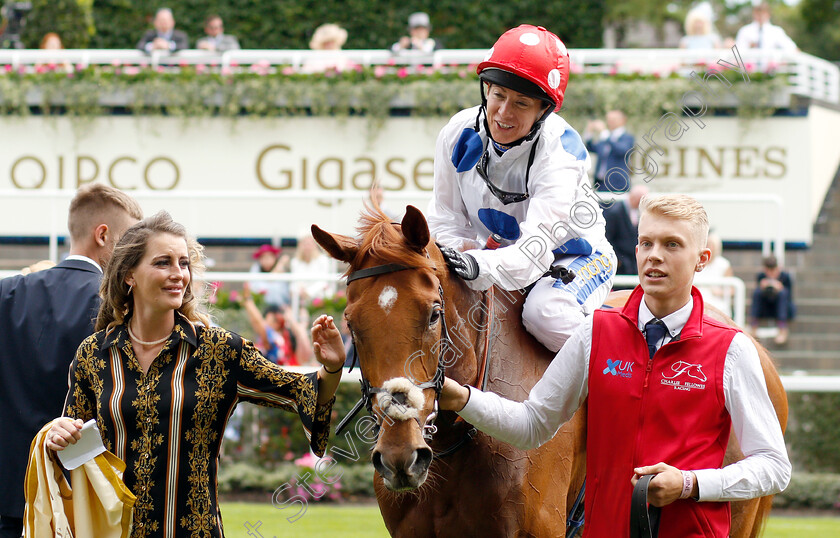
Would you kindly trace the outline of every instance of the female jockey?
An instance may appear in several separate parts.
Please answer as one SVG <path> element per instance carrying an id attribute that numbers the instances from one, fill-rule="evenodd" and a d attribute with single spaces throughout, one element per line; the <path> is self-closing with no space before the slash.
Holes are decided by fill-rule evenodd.
<path id="1" fill-rule="evenodd" d="M 436 145 L 434 197 L 427 212 L 431 231 L 443 249 L 450 267 L 474 289 L 487 289 L 494 284 L 506 290 L 519 290 L 536 283 L 524 304 L 523 324 L 548 349 L 557 351 L 585 316 L 602 305 L 611 287 L 617 263 L 613 250 L 606 240 L 604 219 L 596 199 L 587 196 L 592 192 L 588 175 L 590 160 L 580 136 L 567 122 L 553 112 L 560 109 L 569 75 L 569 53 L 558 37 L 541 27 L 522 25 L 503 34 L 477 67 L 483 104 L 457 113 L 439 134 Z M 559 272 L 563 266 L 573 273 Z"/>

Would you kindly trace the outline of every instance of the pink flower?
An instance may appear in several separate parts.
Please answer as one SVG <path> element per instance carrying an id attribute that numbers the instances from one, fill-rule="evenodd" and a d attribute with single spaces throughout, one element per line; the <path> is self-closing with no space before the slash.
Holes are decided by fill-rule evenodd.
<path id="1" fill-rule="evenodd" d="M 228 67 L 223 67 L 221 70 L 221 74 L 224 76 L 228 76 L 232 75 L 232 69 Z"/>
<path id="2" fill-rule="evenodd" d="M 111 65 L 116 68 L 116 67 L 120 67 L 122 65 L 120 61 L 118 59 L 114 59 L 113 61 L 112 59 Z"/>
<path id="3" fill-rule="evenodd" d="M 615 65 L 611 67 L 609 71 L 609 75 L 616 75 L 618 72 L 617 65 L 616 67 Z"/>
<path id="4" fill-rule="evenodd" d="M 283 75 L 291 75 L 295 74 L 295 70 L 293 66 L 286 66 L 281 71 Z"/>
<path id="5" fill-rule="evenodd" d="M 363 72 L 363 66 L 360 64 L 353 64 L 353 69 L 360 73 Z"/>
<path id="6" fill-rule="evenodd" d="M 136 66 L 126 66 L 123 72 L 127 75 L 135 75 L 139 74 L 140 70 L 140 68 Z"/>
<path id="7" fill-rule="evenodd" d="M 295 465 L 314 469 L 319 460 L 315 455 L 308 451 L 305 455 L 299 458 L 294 461 Z"/>
<path id="8" fill-rule="evenodd" d="M 374 69 L 374 74 L 376 78 L 381 78 L 385 75 L 387 70 L 385 66 L 381 65 L 377 65 Z"/>
<path id="9" fill-rule="evenodd" d="M 158 73 L 163 73 L 165 72 L 165 68 L 163 66 L 159 65 L 156 69 Z"/>
<path id="10" fill-rule="evenodd" d="M 584 70 L 582 66 L 581 65 L 574 62 L 570 62 L 570 72 L 576 74 L 582 74 Z"/>
<path id="11" fill-rule="evenodd" d="M 204 74 L 207 70 L 207 66 L 204 64 L 196 64 L 195 69 L 197 74 Z"/>
<path id="12" fill-rule="evenodd" d="M 186 65 L 188 65 L 185 60 L 184 62 L 183 59 L 180 63 L 179 61 L 179 67 L 183 68 L 188 66 Z"/>
<path id="13" fill-rule="evenodd" d="M 20 67 L 19 65 L 18 72 L 20 74 L 25 74 L 26 72 L 26 66 L 21 65 Z"/>
<path id="14" fill-rule="evenodd" d="M 232 290 L 230 293 L 229 298 L 231 302 L 238 302 L 239 298 L 239 294 L 236 290 Z"/>
<path id="15" fill-rule="evenodd" d="M 43 65 L 37 65 L 35 69 L 35 72 L 39 74 L 45 73 L 47 71 L 47 67 Z"/>
<path id="16" fill-rule="evenodd" d="M 324 304 L 324 300 L 319 297 L 317 297 L 312 300 L 312 306 L 317 308 L 322 306 Z"/>
<path id="17" fill-rule="evenodd" d="M 76 71 L 81 71 L 85 69 L 85 67 L 82 63 L 78 63 L 75 67 Z"/>
<path id="18" fill-rule="evenodd" d="M 344 289 L 340 289 L 342 290 L 338 290 L 335 295 L 338 298 L 342 298 L 346 296 L 346 293 Z"/>
<path id="19" fill-rule="evenodd" d="M 755 64 L 751 63 L 745 63 L 745 71 L 746 69 L 747 73 L 751 73 L 755 71 Z"/>
<path id="20" fill-rule="evenodd" d="M 387 62 L 387 65 L 393 66 L 396 65 L 396 62 L 394 58 L 389 58 Z"/>
<path id="21" fill-rule="evenodd" d="M 239 66 L 238 62 L 232 61 L 230 64 L 231 67 L 237 67 Z"/>
<path id="22" fill-rule="evenodd" d="M 406 78 L 408 74 L 408 69 L 407 71 L 406 67 L 401 67 L 397 72 L 397 76 L 400 78 Z"/>
<path id="23" fill-rule="evenodd" d="M 466 70 L 462 69 L 457 73 L 460 78 L 464 79 L 467 77 L 467 73 Z"/>
<path id="24" fill-rule="evenodd" d="M 6 73 L 8 73 L 12 72 L 13 68 L 12 65 L 8 64 L 7 63 L 4 67 Z"/>

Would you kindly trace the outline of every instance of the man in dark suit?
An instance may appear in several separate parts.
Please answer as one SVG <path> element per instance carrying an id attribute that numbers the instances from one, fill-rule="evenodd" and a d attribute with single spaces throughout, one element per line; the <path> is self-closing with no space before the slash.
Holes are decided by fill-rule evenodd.
<path id="1" fill-rule="evenodd" d="M 150 53 L 155 50 L 159 50 L 171 52 L 175 52 L 189 47 L 189 41 L 186 33 L 175 29 L 175 20 L 171 9 L 167 8 L 161 8 L 156 13 L 153 25 L 154 29 L 148 30 L 137 44 L 137 48 Z"/>
<path id="2" fill-rule="evenodd" d="M 584 132 L 584 137 L 587 149 L 597 154 L 598 158 L 595 175 L 595 190 L 603 192 L 626 192 L 630 187 L 630 179 L 628 166 L 625 160 L 625 155 L 634 146 L 634 137 L 625 130 L 626 116 L 621 110 L 610 110 L 606 116 L 606 124 L 600 120 L 595 120 L 588 123 Z"/>
<path id="3" fill-rule="evenodd" d="M 617 201 L 610 206 L 605 208 L 603 212 L 606 223 L 605 235 L 608 242 L 612 245 L 618 260 L 617 274 L 626 275 L 638 275 L 635 250 L 638 240 L 638 210 L 642 197 L 648 193 L 648 188 L 644 185 L 636 185 L 629 192 L 626 199 Z"/>
<path id="4" fill-rule="evenodd" d="M 0 441 L 0 538 L 17 538 L 21 537 L 24 509 L 24 478 L 31 442 L 41 427 L 61 413 L 67 389 L 69 366 L 81 341 L 93 332 L 93 322 L 99 307 L 99 285 L 103 268 L 110 258 L 114 246 L 124 231 L 143 216 L 136 200 L 118 190 L 101 184 L 93 184 L 80 189 L 70 204 L 68 222 L 71 241 L 70 255 L 61 263 L 47 270 L 0 280 L 0 424 L 4 424 Z"/>

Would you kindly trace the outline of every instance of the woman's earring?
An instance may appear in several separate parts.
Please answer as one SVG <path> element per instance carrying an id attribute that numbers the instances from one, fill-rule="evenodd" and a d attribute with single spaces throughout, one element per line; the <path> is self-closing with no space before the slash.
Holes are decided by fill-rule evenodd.
<path id="1" fill-rule="evenodd" d="M 127 294 L 127 296 L 131 294 L 133 286 L 131 285 L 129 285 L 129 286 L 126 296 Z"/>

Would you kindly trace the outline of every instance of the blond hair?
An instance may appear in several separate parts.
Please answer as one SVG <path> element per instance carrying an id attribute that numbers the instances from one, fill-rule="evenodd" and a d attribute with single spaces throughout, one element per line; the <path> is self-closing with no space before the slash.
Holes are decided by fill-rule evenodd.
<path id="1" fill-rule="evenodd" d="M 184 226 L 173 221 L 170 215 L 165 211 L 161 211 L 156 214 L 133 225 L 125 232 L 115 247 L 112 257 L 105 270 L 100 289 L 102 301 L 97 317 L 95 329 L 97 331 L 121 324 L 134 309 L 134 296 L 129 294 L 129 285 L 125 282 L 129 272 L 137 267 L 145 254 L 147 246 L 152 237 L 161 234 L 170 234 L 184 239 L 187 245 L 190 263 L 190 282 L 185 292 L 183 301 L 177 311 L 193 322 L 198 321 L 209 327 L 210 320 L 206 313 L 204 300 L 195 291 L 195 280 L 204 272 L 204 262 L 203 247 L 193 238 L 188 235 Z"/>
<path id="2" fill-rule="evenodd" d="M 142 211 L 138 203 L 129 195 L 115 188 L 99 183 L 82 186 L 71 201 L 68 213 L 68 228 L 72 242 L 82 241 L 96 226 L 105 223 L 110 227 L 114 226 L 112 220 L 117 214 L 123 213 L 136 220 L 143 219 Z"/>
<path id="3" fill-rule="evenodd" d="M 698 10 L 692 10 L 687 15 L 684 23 L 684 27 L 686 35 L 708 35 L 712 33 L 712 23 L 708 16 Z M 702 20 L 704 24 L 702 33 L 696 34 L 693 29 L 694 23 L 698 20 Z"/>
<path id="4" fill-rule="evenodd" d="M 687 221 L 690 226 L 698 246 L 701 250 L 706 248 L 709 226 L 708 216 L 703 206 L 693 197 L 680 194 L 667 194 L 663 195 L 647 195 L 642 198 L 639 209 L 641 218 L 646 213 Z"/>

